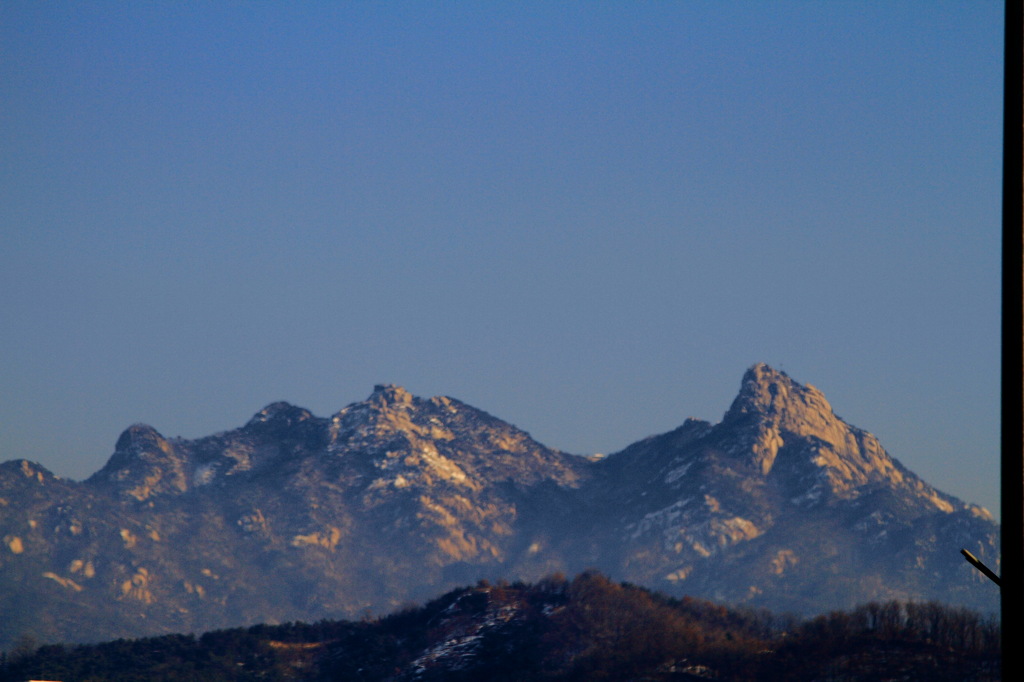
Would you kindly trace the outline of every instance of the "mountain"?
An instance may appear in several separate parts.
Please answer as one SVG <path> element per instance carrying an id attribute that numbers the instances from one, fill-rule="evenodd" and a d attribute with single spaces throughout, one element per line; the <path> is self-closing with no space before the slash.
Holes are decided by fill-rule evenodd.
<path id="1" fill-rule="evenodd" d="M 746 372 L 740 392 L 719 425 L 691 420 L 675 431 L 638 442 L 598 465 L 602 481 L 629 481 L 629 485 L 605 485 L 603 506 L 617 510 L 615 516 L 601 525 L 618 533 L 619 565 L 625 567 L 631 580 L 674 592 L 683 591 L 715 599 L 807 612 L 848 607 L 853 601 L 875 599 L 934 599 L 994 610 L 998 591 L 980 575 L 971 574 L 956 551 L 960 546 L 984 552 L 987 563 L 998 564 L 998 529 L 989 512 L 934 489 L 891 457 L 872 434 L 845 423 L 836 415 L 822 393 L 762 364 Z"/>
<path id="2" fill-rule="evenodd" d="M 449 397 L 419 398 L 396 386 L 376 386 L 371 396 L 325 419 L 285 402 L 268 405 L 242 427 L 195 440 L 167 439 L 149 425 L 133 425 L 120 435 L 107 465 L 84 482 L 67 481 L 24 459 L 0 465 L 0 649 L 25 633 L 42 640 L 81 641 L 242 625 L 378 613 L 483 577 L 536 580 L 550 573 L 596 568 L 613 577 L 674 593 L 807 614 L 886 599 L 934 599 L 990 612 L 997 608 L 998 590 L 958 555 L 962 546 L 998 570 L 999 529 L 986 510 L 937 491 L 889 456 L 874 436 L 837 418 L 821 392 L 761 363 L 747 370 L 737 397 L 718 425 L 691 419 L 670 433 L 649 437 L 599 461 L 548 449 L 511 424 Z"/>

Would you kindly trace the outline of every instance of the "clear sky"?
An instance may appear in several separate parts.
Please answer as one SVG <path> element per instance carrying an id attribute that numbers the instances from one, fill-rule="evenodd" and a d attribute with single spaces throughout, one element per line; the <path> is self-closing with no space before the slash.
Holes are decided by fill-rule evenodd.
<path id="1" fill-rule="evenodd" d="M 287 400 L 324 417 L 370 394 L 375 383 L 399 383 L 418 396 L 450 395 L 522 427 L 546 445 L 575 453 L 613 452 L 640 438 L 675 428 L 688 416 L 719 421 L 752 363 L 763 361 L 821 389 L 844 420 L 877 434 L 888 451 L 935 486 L 998 513 L 1002 2 L 902 2 L 45 2 L 6 0 L 0 4 L 0 460 L 29 458 L 68 478 L 83 479 L 105 463 L 121 430 L 135 422 L 150 423 L 166 436 L 197 437 L 240 426 L 270 401 Z"/>

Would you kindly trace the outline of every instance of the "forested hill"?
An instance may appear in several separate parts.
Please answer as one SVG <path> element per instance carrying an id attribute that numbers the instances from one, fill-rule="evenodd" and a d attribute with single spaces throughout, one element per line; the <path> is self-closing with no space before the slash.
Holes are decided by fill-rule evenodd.
<path id="1" fill-rule="evenodd" d="M 432 601 L 379 618 L 257 626 L 212 632 L 199 636 L 183 634 L 89 645 L 36 647 L 26 640 L 2 656 L 0 682 L 40 679 L 85 682 L 237 681 L 434 680 L 691 680 L 925 679 L 986 681 L 999 679 L 999 628 L 996 621 L 968 610 L 931 603 L 886 602 L 869 604 L 804 621 L 764 611 L 732 609 L 702 600 L 672 598 L 632 585 L 615 583 L 597 572 L 586 572 L 570 580 L 556 574 L 533 584 L 487 584 L 454 590 Z"/>

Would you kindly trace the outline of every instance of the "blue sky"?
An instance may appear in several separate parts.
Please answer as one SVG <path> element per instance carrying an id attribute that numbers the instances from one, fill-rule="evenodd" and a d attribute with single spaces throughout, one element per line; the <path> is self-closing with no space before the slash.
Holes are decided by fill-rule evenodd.
<path id="1" fill-rule="evenodd" d="M 196 437 L 239 426 L 267 403 L 285 399 L 325 416 L 368 395 L 376 383 L 399 383 L 420 396 L 451 395 L 510 421 L 550 446 L 577 453 L 612 452 L 642 437 L 673 429 L 689 415 L 717 422 L 731 403 L 746 367 L 762 360 L 823 391 L 842 418 L 878 435 L 891 454 L 939 488 L 998 512 L 1002 2 L 700 2 L 80 3 L 11 1 L 0 10 L 0 460 L 26 457 L 68 478 L 84 478 L 104 464 L 122 428 L 147 422 L 168 436 Z"/>

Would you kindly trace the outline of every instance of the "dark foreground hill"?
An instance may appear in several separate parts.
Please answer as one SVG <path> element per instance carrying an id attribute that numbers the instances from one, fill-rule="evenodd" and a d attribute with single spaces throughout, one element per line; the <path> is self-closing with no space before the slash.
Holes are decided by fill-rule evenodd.
<path id="1" fill-rule="evenodd" d="M 254 627 L 207 633 L 199 637 L 179 635 L 78 647 L 46 646 L 33 652 L 26 646 L 0 663 L 0 682 L 40 679 L 117 682 L 201 680 L 205 682 L 309 680 L 423 681 L 646 680 L 858 680 L 903 679 L 965 682 L 999 679 L 998 625 L 976 613 L 935 604 L 891 602 L 867 604 L 848 612 L 834 612 L 803 623 L 764 611 L 736 610 L 694 599 L 677 600 L 632 586 L 616 584 L 590 571 L 570 581 L 554 575 L 532 585 L 484 584 L 455 590 L 420 607 L 410 607 L 385 618 Z"/>
<path id="2" fill-rule="evenodd" d="M 875 437 L 837 417 L 821 392 L 762 364 L 745 372 L 739 393 L 719 424 L 690 419 L 674 431 L 644 439 L 598 462 L 547 448 L 516 427 L 450 397 L 416 398 L 397 386 L 378 386 L 370 397 L 325 419 L 287 403 L 272 403 L 239 428 L 195 440 L 167 439 L 150 426 L 134 425 L 122 433 L 105 467 L 82 483 L 61 479 L 24 459 L 0 465 L 0 650 L 27 634 L 43 641 L 90 641 L 173 632 L 192 632 L 257 623 L 356 617 L 368 609 L 379 613 L 482 578 L 537 580 L 555 570 L 573 574 L 588 568 L 669 593 L 814 615 L 874 600 L 936 600 L 988 612 L 997 610 L 998 590 L 959 556 L 964 547 L 998 570 L 999 529 L 987 511 L 936 490 L 891 458 Z"/>

